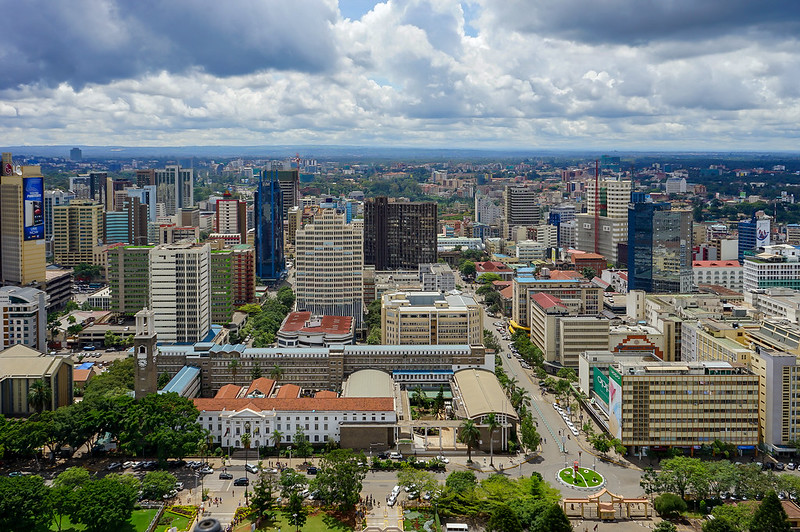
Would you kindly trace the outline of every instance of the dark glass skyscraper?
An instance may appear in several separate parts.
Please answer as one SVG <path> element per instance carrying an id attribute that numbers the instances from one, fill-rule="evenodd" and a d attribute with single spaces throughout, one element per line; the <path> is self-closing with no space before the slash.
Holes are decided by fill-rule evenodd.
<path id="1" fill-rule="evenodd" d="M 691 251 L 692 219 L 690 211 L 671 210 L 671 204 L 667 202 L 661 203 L 633 203 L 629 205 L 628 218 L 628 290 L 641 290 L 658 293 L 689 293 L 692 288 Z"/>
<path id="2" fill-rule="evenodd" d="M 277 171 L 271 170 L 263 170 L 259 177 L 258 187 L 255 197 L 256 256 L 256 274 L 260 279 L 271 281 L 278 280 L 285 270 L 283 227 L 283 197 Z"/>
<path id="3" fill-rule="evenodd" d="M 437 263 L 437 222 L 438 216 L 436 203 L 428 203 L 390 202 L 387 197 L 383 196 L 367 201 L 364 206 L 365 213 L 364 234 L 364 264 L 375 266 L 376 270 L 406 270 L 417 269 L 419 264 Z"/>

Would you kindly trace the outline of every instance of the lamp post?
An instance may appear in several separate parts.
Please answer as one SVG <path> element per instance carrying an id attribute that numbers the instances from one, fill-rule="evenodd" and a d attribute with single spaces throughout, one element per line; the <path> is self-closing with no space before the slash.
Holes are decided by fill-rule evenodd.
<path id="1" fill-rule="evenodd" d="M 287 448 L 289 455 L 288 467 L 291 468 L 292 447 L 292 446 L 291 445 L 287 446 Z"/>
<path id="2" fill-rule="evenodd" d="M 248 504 L 248 487 L 249 483 L 248 472 L 248 465 L 250 437 L 251 423 L 247 420 L 244 425 L 245 430 L 245 434 L 242 439 L 242 443 L 244 444 L 245 448 L 245 477 L 247 481 L 245 485 L 245 495 L 246 507 Z"/>

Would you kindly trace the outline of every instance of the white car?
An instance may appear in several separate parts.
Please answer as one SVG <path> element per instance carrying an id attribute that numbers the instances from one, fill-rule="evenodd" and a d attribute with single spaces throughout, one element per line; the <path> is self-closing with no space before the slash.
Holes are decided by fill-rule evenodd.
<path id="1" fill-rule="evenodd" d="M 389 457 L 390 459 L 394 459 L 399 460 L 403 458 L 401 453 L 400 453 L 396 451 L 392 451 L 391 453 L 390 451 Z"/>
<path id="2" fill-rule="evenodd" d="M 444 455 L 440 455 L 436 457 L 437 459 L 446 464 L 449 464 L 449 459 L 447 459 Z"/>

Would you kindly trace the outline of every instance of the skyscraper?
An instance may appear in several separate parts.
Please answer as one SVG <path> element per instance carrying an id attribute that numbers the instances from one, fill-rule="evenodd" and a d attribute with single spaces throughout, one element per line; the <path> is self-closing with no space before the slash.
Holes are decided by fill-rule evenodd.
<path id="1" fill-rule="evenodd" d="M 44 286 L 46 279 L 44 200 L 44 180 L 39 166 L 23 166 L 14 164 L 10 153 L 3 153 L 0 171 L 0 284 L 21 286 L 30 284 Z"/>
<path id="2" fill-rule="evenodd" d="M 166 214 L 170 216 L 177 214 L 180 209 L 194 206 L 193 190 L 194 172 L 192 168 L 183 168 L 179 165 L 166 165 L 164 169 L 155 169 L 152 175 L 153 183 L 156 187 L 157 203 L 165 204 Z M 137 173 L 137 182 L 144 181 L 144 173 L 140 181 Z"/>
<path id="3" fill-rule="evenodd" d="M 149 250 L 149 291 L 150 309 L 155 313 L 155 330 L 160 341 L 175 343 L 193 343 L 201 341 L 209 332 L 211 323 L 210 314 L 210 248 L 208 244 L 176 243 L 157 246 Z"/>
<path id="4" fill-rule="evenodd" d="M 247 239 L 247 205 L 245 201 L 233 198 L 230 192 L 226 190 L 222 199 L 216 202 L 215 232 L 223 234 L 238 234 L 241 236 L 240 243 L 246 243 Z"/>
<path id="5" fill-rule="evenodd" d="M 641 290 L 658 293 L 689 293 L 692 288 L 691 252 L 692 224 L 691 211 L 682 210 L 671 210 L 671 204 L 667 202 L 661 203 L 631 203 L 628 212 L 628 240 L 629 244 L 628 263 L 628 290 Z"/>
<path id="6" fill-rule="evenodd" d="M 503 237 L 510 238 L 514 228 L 518 226 L 531 227 L 539 224 L 541 216 L 541 206 L 536 193 L 532 188 L 514 185 L 506 187 L 503 191 L 503 210 L 504 230 Z"/>
<path id="7" fill-rule="evenodd" d="M 105 212 L 105 243 L 124 243 L 138 245 L 146 245 L 148 241 L 148 205 L 141 203 L 139 197 L 126 196 L 123 201 L 123 207 L 120 212 Z"/>
<path id="8" fill-rule="evenodd" d="M 335 208 L 321 208 L 312 221 L 296 231 L 296 278 L 295 287 L 297 299 L 297 310 L 304 310 L 321 315 L 352 316 L 357 329 L 361 326 L 363 315 L 363 233 L 353 224 L 345 224 L 345 214 L 338 214 Z"/>
<path id="9" fill-rule="evenodd" d="M 270 172 L 274 172 L 282 194 L 282 208 L 281 212 L 282 220 L 287 220 L 288 211 L 291 207 L 300 205 L 299 198 L 299 169 L 292 169 L 290 170 L 270 170 Z"/>
<path id="10" fill-rule="evenodd" d="M 755 213 L 750 220 L 740 221 L 738 225 L 738 260 L 742 263 L 746 251 L 755 251 L 771 244 L 770 234 L 771 232 L 771 221 L 770 217 L 762 215 L 758 217 Z"/>
<path id="11" fill-rule="evenodd" d="M 279 279 L 285 270 L 283 228 L 283 210 L 282 193 L 278 177 L 278 171 L 272 170 L 263 170 L 259 177 L 258 187 L 255 196 L 256 252 L 256 275 L 261 279 L 274 281 Z"/>
<path id="12" fill-rule="evenodd" d="M 419 264 L 435 263 L 437 259 L 437 204 L 431 203 L 390 202 L 386 196 L 374 198 L 365 203 L 364 236 L 364 264 L 375 265 L 376 270 L 418 269 Z"/>
<path id="13" fill-rule="evenodd" d="M 132 316 L 142 309 L 149 306 L 149 253 L 153 246 L 133 246 L 115 245 L 108 248 L 108 279 L 111 291 L 111 312 Z"/>
<path id="14" fill-rule="evenodd" d="M 90 200 L 74 200 L 68 205 L 59 206 L 54 208 L 53 221 L 54 226 L 53 257 L 54 263 L 67 267 L 72 267 L 82 263 L 105 266 L 101 251 L 104 233 L 103 212 L 103 206 Z"/>
<path id="15" fill-rule="evenodd" d="M 599 253 L 612 263 L 618 264 L 618 244 L 628 242 L 628 205 L 631 200 L 631 182 L 612 178 L 606 178 L 599 182 L 599 187 L 595 187 L 595 179 L 587 180 L 587 193 L 586 198 L 587 214 L 576 214 L 576 247 L 580 250 Z"/>

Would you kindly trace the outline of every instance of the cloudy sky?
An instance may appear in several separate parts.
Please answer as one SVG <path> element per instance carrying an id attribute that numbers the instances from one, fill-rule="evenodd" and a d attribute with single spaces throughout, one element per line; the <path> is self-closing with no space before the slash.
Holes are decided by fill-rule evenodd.
<path id="1" fill-rule="evenodd" d="M 797 150 L 800 131 L 800 3 L 795 0 L 391 0 L 383 4 L 362 0 L 69 0 L 0 0 L 5 22 L 0 48 L 0 137 L 5 145 L 41 144 L 149 146 L 311 144 L 532 149 Z"/>

